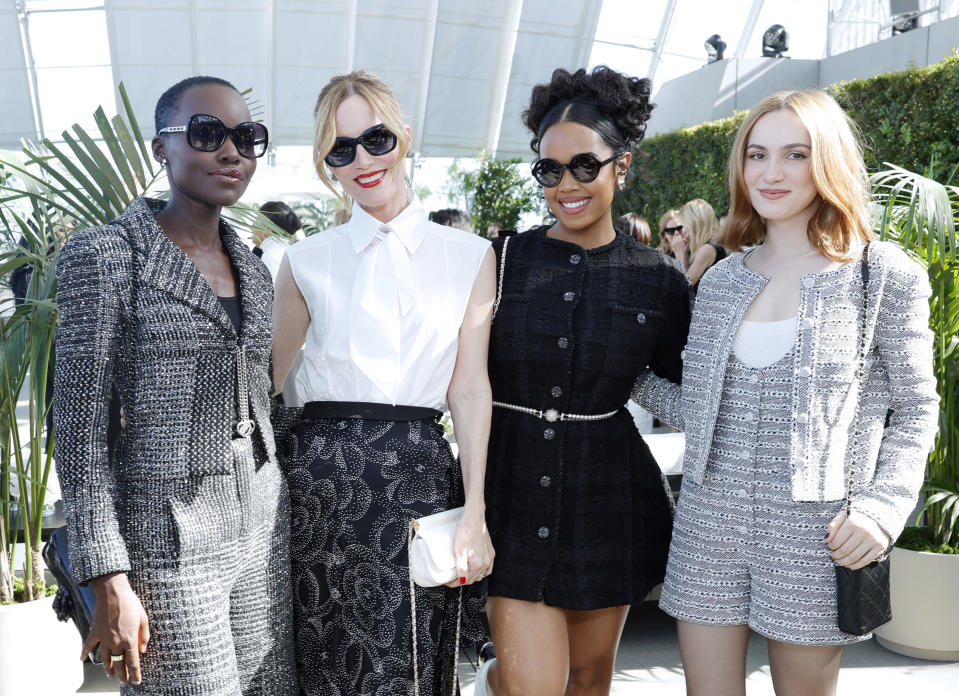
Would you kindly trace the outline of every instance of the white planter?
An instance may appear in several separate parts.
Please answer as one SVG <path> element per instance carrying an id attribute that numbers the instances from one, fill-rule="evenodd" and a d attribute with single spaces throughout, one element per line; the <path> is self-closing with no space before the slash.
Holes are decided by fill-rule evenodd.
<path id="1" fill-rule="evenodd" d="M 23 696 L 29 694 L 57 695 L 75 693 L 84 681 L 83 663 L 79 659 L 82 646 L 79 634 L 72 622 L 59 622 L 52 608 L 53 596 L 32 602 L 0 606 L 0 696 Z"/>
<path id="2" fill-rule="evenodd" d="M 915 551 L 895 548 L 891 554 L 890 584 L 893 620 L 875 632 L 877 640 L 883 647 L 903 655 L 931 660 L 959 661 L 959 556 Z"/>

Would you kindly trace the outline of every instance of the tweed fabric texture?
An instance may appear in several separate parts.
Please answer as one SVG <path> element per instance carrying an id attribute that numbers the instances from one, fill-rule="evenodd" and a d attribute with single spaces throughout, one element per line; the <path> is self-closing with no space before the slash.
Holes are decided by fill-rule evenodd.
<path id="1" fill-rule="evenodd" d="M 681 369 L 680 354 L 689 322 L 689 282 L 676 262 L 622 234 L 609 244 L 589 250 L 547 236 L 545 227 L 510 238 L 499 310 L 492 327 L 489 366 L 494 400 L 526 407 L 578 414 L 617 412 L 613 417 L 593 422 L 551 422 L 509 410 L 494 407 L 486 475 L 487 522 L 497 555 L 489 594 L 577 609 L 594 609 L 640 602 L 652 587 L 662 581 L 670 533 L 672 502 L 659 469 L 624 407 L 633 379 L 649 366 L 664 378 L 678 380 Z M 493 242 L 497 256 L 502 253 L 502 240 Z"/>
<path id="2" fill-rule="evenodd" d="M 793 377 L 791 353 L 768 367 L 750 368 L 733 356 L 729 361 L 706 472 L 702 483 L 684 480 L 678 507 L 660 606 L 670 615 L 689 622 L 713 625 L 748 625 L 755 631 L 774 640 L 803 645 L 849 644 L 869 637 L 844 634 L 837 626 L 835 567 L 824 539 L 827 525 L 845 502 L 793 501 L 791 496 L 789 414 Z"/>
<path id="3" fill-rule="evenodd" d="M 291 491 L 293 515 L 292 549 L 297 661 L 301 693 L 307 696 L 382 696 L 414 693 L 407 537 L 410 520 L 464 504 L 459 464 L 454 460 L 441 426 L 431 419 L 394 422 L 352 418 L 305 420 L 291 430 L 283 458 Z M 416 587 L 420 696 L 448 696 L 451 692 L 459 589 Z M 486 597 L 482 582 L 464 588 L 462 639 L 463 650 L 485 636 L 479 617 Z"/>
<path id="4" fill-rule="evenodd" d="M 163 232 L 154 219 L 164 202 L 139 198 L 112 224 L 75 232 L 60 251 L 57 262 L 59 322 L 54 405 L 57 470 L 65 504 L 69 547 L 76 580 L 81 583 L 108 573 L 126 571 L 148 614 L 154 634 L 145 659 L 144 681 L 137 694 L 290 694 L 292 658 L 289 615 L 288 498 L 276 461 L 270 420 L 271 284 L 267 271 L 223 221 L 219 233 L 239 279 L 243 321 L 239 334 L 196 266 Z M 250 405 L 256 428 L 250 439 L 233 440 L 233 426 L 237 418 L 238 352 L 245 352 Z M 112 461 L 107 456 L 107 399 L 115 384 L 128 418 Z"/>
<path id="5" fill-rule="evenodd" d="M 914 506 L 937 429 L 938 401 L 932 369 L 932 334 L 929 328 L 929 283 L 923 269 L 892 243 L 874 242 L 870 245 L 869 314 L 866 318 L 866 340 L 871 347 L 866 358 L 863 384 L 854 381 L 861 325 L 863 282 L 858 260 L 834 270 L 803 276 L 798 315 L 796 347 L 792 360 L 793 384 L 784 427 L 788 430 L 793 501 L 829 501 L 844 498 L 849 465 L 857 471 L 852 508 L 873 519 L 893 540 L 898 536 Z M 683 467 L 684 480 L 702 484 L 722 398 L 722 387 L 735 336 L 747 308 L 769 280 L 745 266 L 742 253 L 734 254 L 708 271 L 701 281 L 686 349 L 681 389 L 647 372 L 635 384 L 632 398 L 663 420 L 686 431 L 686 450 Z M 859 436 L 851 463 L 846 461 L 847 443 L 854 429 L 853 416 L 857 399 L 860 403 Z"/>

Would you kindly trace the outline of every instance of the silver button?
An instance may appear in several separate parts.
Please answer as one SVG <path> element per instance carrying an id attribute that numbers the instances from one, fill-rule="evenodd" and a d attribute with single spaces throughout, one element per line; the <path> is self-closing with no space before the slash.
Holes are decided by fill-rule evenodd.
<path id="1" fill-rule="evenodd" d="M 749 531 L 748 527 L 744 526 L 737 526 L 737 531 L 744 534 L 748 534 Z"/>
<path id="2" fill-rule="evenodd" d="M 539 485 L 544 488 L 549 488 L 551 485 L 551 477 L 543 475 L 539 481 Z"/>
<path id="3" fill-rule="evenodd" d="M 550 408 L 544 412 L 543 416 L 546 421 L 551 423 L 556 422 L 559 418 L 559 412 L 555 409 Z"/>
<path id="4" fill-rule="evenodd" d="M 572 302 L 573 301 L 575 297 L 575 293 L 571 291 L 569 291 L 565 293 L 563 297 L 564 301 L 568 302 Z"/>
<path id="5" fill-rule="evenodd" d="M 753 420 L 755 415 L 754 412 L 750 411 L 746 411 L 743 415 L 746 420 Z"/>
<path id="6" fill-rule="evenodd" d="M 816 283 L 816 278 L 807 276 L 802 278 L 802 285 L 807 288 L 813 287 Z"/>
<path id="7" fill-rule="evenodd" d="M 751 374 L 748 379 L 749 383 L 754 384 L 758 384 L 760 380 L 759 376 L 756 374 Z"/>
<path id="8" fill-rule="evenodd" d="M 806 413 L 799 413 L 796 417 L 797 422 L 804 424 L 808 422 L 809 418 L 808 414 Z"/>
<path id="9" fill-rule="evenodd" d="M 812 369 L 811 371 L 811 367 L 807 366 L 804 366 L 799 369 L 799 375 L 803 377 L 807 377 L 811 375 Z"/>
<path id="10" fill-rule="evenodd" d="M 554 386 L 551 390 L 551 394 L 554 398 L 558 398 L 562 396 L 563 392 L 562 388 L 558 386 Z"/>
<path id="11" fill-rule="evenodd" d="M 637 322 L 642 325 L 646 323 L 646 315 L 641 312 L 636 315 Z"/>
<path id="12" fill-rule="evenodd" d="M 560 349 L 564 349 L 568 348 L 569 342 L 567 337 L 561 337 L 557 340 L 557 344 Z"/>
<path id="13" fill-rule="evenodd" d="M 543 435 L 544 439 L 549 440 L 553 440 L 555 436 L 555 432 L 552 428 L 548 428 L 544 430 Z"/>
<path id="14" fill-rule="evenodd" d="M 814 320 L 810 317 L 802 318 L 802 325 L 804 329 L 808 329 L 812 328 L 814 324 Z"/>
<path id="15" fill-rule="evenodd" d="M 579 264 L 581 260 L 581 256 L 578 254 L 572 254 L 569 258 L 569 262 L 574 265 Z"/>
<path id="16" fill-rule="evenodd" d="M 548 538 L 550 532 L 549 528 L 544 526 L 539 528 L 538 533 L 539 538 L 544 539 Z"/>

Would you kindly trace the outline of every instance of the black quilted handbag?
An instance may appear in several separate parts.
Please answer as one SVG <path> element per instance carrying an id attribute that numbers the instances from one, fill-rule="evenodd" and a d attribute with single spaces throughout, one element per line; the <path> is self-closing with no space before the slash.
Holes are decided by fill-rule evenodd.
<path id="1" fill-rule="evenodd" d="M 863 568 L 855 570 L 836 565 L 838 627 L 844 632 L 855 635 L 865 635 L 892 620 L 890 597 L 890 569 L 889 560 L 883 552 L 879 558 Z M 869 269 L 867 244 L 862 257 L 863 305 L 860 338 L 860 351 L 855 382 L 862 386 L 865 357 L 869 351 L 866 342 L 866 326 L 868 315 L 868 287 Z M 850 512 L 855 473 L 853 451 L 858 435 L 859 398 L 857 398 L 853 421 L 855 425 L 854 434 L 847 447 L 847 458 L 849 469 L 845 503 L 847 517 Z"/>
<path id="2" fill-rule="evenodd" d="M 838 625 L 843 632 L 855 635 L 865 635 L 892 620 L 890 597 L 890 563 L 888 557 L 884 557 L 858 570 L 853 570 L 836 565 Z"/>

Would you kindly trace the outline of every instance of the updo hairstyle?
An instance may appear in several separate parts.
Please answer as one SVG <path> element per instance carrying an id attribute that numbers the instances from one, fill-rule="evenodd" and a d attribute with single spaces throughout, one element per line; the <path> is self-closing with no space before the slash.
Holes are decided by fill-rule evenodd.
<path id="1" fill-rule="evenodd" d="M 650 103 L 651 85 L 649 79 L 628 76 L 601 65 L 588 72 L 582 68 L 573 73 L 561 68 L 554 70 L 549 84 L 538 84 L 533 88 L 529 108 L 523 112 L 523 122 L 534 135 L 530 143 L 532 150 L 538 154 L 542 136 L 549 127 L 559 122 L 573 122 L 581 124 L 597 132 L 616 155 L 638 146 L 644 136 L 647 122 L 654 105 Z"/>

